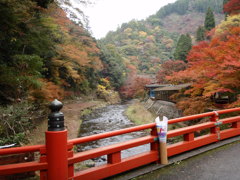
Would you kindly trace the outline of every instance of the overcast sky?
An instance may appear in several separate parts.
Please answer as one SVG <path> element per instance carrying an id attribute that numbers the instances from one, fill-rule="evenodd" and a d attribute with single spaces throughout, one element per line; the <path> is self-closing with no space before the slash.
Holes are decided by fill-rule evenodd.
<path id="1" fill-rule="evenodd" d="M 112 30 L 116 30 L 118 26 L 125 22 L 129 22 L 130 20 L 135 19 L 139 20 L 144 19 L 150 15 L 151 15 L 157 12 L 160 8 L 169 3 L 173 3 L 177 0 L 96 0 L 94 5 L 89 6 L 85 8 L 84 7 L 84 12 L 89 18 L 89 24 L 91 28 L 94 37 L 98 39 L 104 37 L 107 33 L 108 31 Z"/>

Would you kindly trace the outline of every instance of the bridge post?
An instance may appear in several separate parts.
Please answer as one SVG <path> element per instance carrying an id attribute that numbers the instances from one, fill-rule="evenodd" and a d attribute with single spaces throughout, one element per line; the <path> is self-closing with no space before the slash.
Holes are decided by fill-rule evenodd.
<path id="1" fill-rule="evenodd" d="M 159 152 L 158 155 L 159 157 L 157 161 L 156 162 L 157 164 L 161 164 L 160 153 L 159 145 L 160 145 L 159 141 L 157 138 L 155 141 L 150 144 L 150 147 L 151 151 L 158 151 Z M 158 136 L 157 132 L 157 128 L 155 127 L 154 126 L 151 130 L 151 135 L 154 136 Z"/>
<path id="2" fill-rule="evenodd" d="M 217 123 L 219 119 L 219 114 L 215 111 L 213 112 L 215 113 L 210 119 L 211 122 L 215 122 L 216 126 L 211 128 L 210 129 L 211 134 L 216 134 L 218 140 L 221 140 L 220 132 L 220 128 Z"/>
<path id="3" fill-rule="evenodd" d="M 67 136 L 67 130 L 65 130 L 64 123 L 64 116 L 62 112 L 60 112 L 60 110 L 63 106 L 63 104 L 59 101 L 55 99 L 50 105 L 49 108 L 51 109 L 51 113 L 48 117 L 48 131 L 46 131 L 46 157 L 48 165 L 47 175 L 47 179 L 50 180 L 64 180 L 68 179 L 68 157 Z"/>

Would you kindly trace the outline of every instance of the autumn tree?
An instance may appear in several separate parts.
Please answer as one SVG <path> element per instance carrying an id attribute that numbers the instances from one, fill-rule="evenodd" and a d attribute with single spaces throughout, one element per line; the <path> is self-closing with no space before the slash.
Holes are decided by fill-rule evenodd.
<path id="1" fill-rule="evenodd" d="M 204 41 L 193 47 L 189 54 L 188 59 L 188 68 L 175 74 L 168 79 L 176 83 L 176 82 L 180 83 L 185 82 L 191 82 L 193 87 L 185 92 L 185 97 L 179 99 L 179 104 L 186 114 L 191 114 L 203 112 L 208 108 L 214 108 L 214 104 L 211 100 L 211 96 L 216 92 L 227 93 L 234 93 L 238 95 L 240 87 L 240 76 L 239 71 L 240 65 L 239 60 L 240 54 L 240 50 L 239 46 L 240 40 L 239 36 L 240 34 L 240 27 L 230 27 L 228 30 L 228 36 L 223 39 L 218 38 L 220 37 L 215 37 L 209 42 Z M 240 104 L 240 98 L 237 101 L 227 106 L 232 107 L 236 106 Z M 200 107 L 201 103 L 201 108 L 196 110 L 194 107 Z"/>
<path id="2" fill-rule="evenodd" d="M 150 82 L 152 81 L 148 78 L 142 77 L 135 75 L 137 76 L 131 77 L 131 81 L 128 80 L 120 89 L 120 92 L 123 97 L 128 99 L 129 98 L 143 98 L 146 92 L 145 89 L 145 85 L 152 83 Z"/>
<path id="3" fill-rule="evenodd" d="M 175 72 L 177 72 L 182 71 L 186 69 L 187 65 L 185 62 L 178 60 L 167 60 L 169 61 L 165 61 L 161 66 L 161 69 L 159 70 L 157 74 L 157 78 L 158 82 L 164 84 L 164 83 L 168 83 L 168 79 L 167 81 L 166 77 L 171 75 Z"/>
<path id="4" fill-rule="evenodd" d="M 230 35 L 230 29 L 234 27 L 240 27 L 240 14 L 235 14 L 237 15 L 232 15 L 227 17 L 225 21 L 224 21 L 220 24 L 219 24 L 215 30 L 214 37 L 217 37 L 223 40 L 229 35 Z"/>
<path id="5" fill-rule="evenodd" d="M 225 0 L 224 3 L 224 12 L 228 14 L 238 14 L 240 11 L 240 4 L 239 0 Z"/>
<path id="6" fill-rule="evenodd" d="M 205 16 L 204 27 L 207 31 L 209 31 L 215 27 L 215 21 L 213 12 L 211 8 L 208 8 L 208 9 Z"/>

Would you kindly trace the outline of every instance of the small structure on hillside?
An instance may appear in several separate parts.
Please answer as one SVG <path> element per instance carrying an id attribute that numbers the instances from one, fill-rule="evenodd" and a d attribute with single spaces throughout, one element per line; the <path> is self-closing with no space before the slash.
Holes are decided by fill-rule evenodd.
<path id="1" fill-rule="evenodd" d="M 170 101 L 171 102 L 173 101 L 170 99 L 170 95 L 171 96 L 176 93 L 183 89 L 185 89 L 191 86 L 190 82 L 185 84 L 173 85 L 169 85 L 164 87 L 160 87 L 153 90 L 155 97 L 156 100 Z"/>
<path id="2" fill-rule="evenodd" d="M 236 99 L 236 94 L 228 92 L 215 92 L 217 93 L 213 93 L 215 94 L 211 97 L 213 101 L 217 104 L 226 104 L 234 102 Z"/>
<path id="3" fill-rule="evenodd" d="M 154 90 L 158 88 L 167 87 L 165 86 L 169 86 L 172 84 L 149 84 L 144 87 L 148 90 L 148 94 L 150 98 L 155 98 L 155 91 Z"/>

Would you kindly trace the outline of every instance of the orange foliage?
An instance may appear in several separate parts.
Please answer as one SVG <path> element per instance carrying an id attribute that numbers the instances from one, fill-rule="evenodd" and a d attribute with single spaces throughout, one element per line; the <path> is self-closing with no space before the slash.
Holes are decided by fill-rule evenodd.
<path id="1" fill-rule="evenodd" d="M 64 90 L 57 85 L 52 82 L 49 81 L 45 79 L 40 79 L 40 81 L 42 84 L 41 88 L 39 89 L 35 89 L 31 91 L 31 96 L 29 98 L 30 100 L 37 101 L 43 101 L 48 100 L 46 101 L 51 101 L 55 99 L 56 99 L 60 100 L 64 98 Z"/>
<path id="2" fill-rule="evenodd" d="M 202 113 L 207 110 L 206 107 L 210 108 L 213 107 L 212 104 L 208 98 L 203 98 L 205 97 L 196 96 L 198 97 L 188 98 L 182 98 L 181 101 L 180 100 L 178 104 L 177 102 L 177 107 L 184 110 L 183 113 L 186 116 L 196 114 Z"/>
<path id="3" fill-rule="evenodd" d="M 61 49 L 60 53 L 76 62 L 80 65 L 87 65 L 89 63 L 88 54 L 86 51 L 83 51 L 79 49 L 76 45 L 72 44 L 65 44 L 60 46 L 63 48 Z"/>
<path id="4" fill-rule="evenodd" d="M 53 7 L 54 6 L 52 3 L 51 8 L 48 8 L 48 12 L 50 16 L 54 18 L 54 20 L 56 23 L 56 24 L 60 25 L 61 30 L 65 31 L 66 32 L 70 31 L 69 30 L 69 27 L 68 26 L 72 24 L 73 24 L 69 18 L 67 18 L 66 14 L 61 8 Z"/>
<path id="5" fill-rule="evenodd" d="M 62 9 L 54 7 L 49 10 L 50 15 L 54 18 L 54 20 L 60 27 L 65 33 L 65 37 L 67 37 L 70 39 L 65 40 L 66 42 L 61 44 L 58 53 L 63 56 L 71 59 L 77 63 L 82 66 L 87 66 L 92 67 L 95 69 L 101 70 L 103 67 L 102 63 L 99 57 L 100 51 L 100 50 L 97 46 L 96 42 L 93 39 L 87 32 L 86 30 L 79 26 L 75 24 L 66 17 L 66 14 Z"/>

